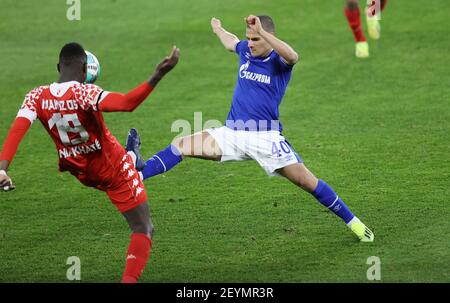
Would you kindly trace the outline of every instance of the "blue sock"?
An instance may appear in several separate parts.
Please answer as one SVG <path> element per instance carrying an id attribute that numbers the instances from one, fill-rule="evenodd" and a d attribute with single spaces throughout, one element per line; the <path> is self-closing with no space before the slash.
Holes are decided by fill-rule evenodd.
<path id="1" fill-rule="evenodd" d="M 169 170 L 182 161 L 182 157 L 176 147 L 172 145 L 169 145 L 163 150 L 159 152 L 147 161 L 145 166 L 143 170 L 141 171 L 143 176 L 143 181 L 151 177 L 165 172 Z"/>
<path id="2" fill-rule="evenodd" d="M 339 217 L 344 220 L 346 224 L 348 223 L 353 219 L 354 215 L 328 184 L 320 179 L 317 187 L 312 194 L 320 203 L 329 209 Z"/>

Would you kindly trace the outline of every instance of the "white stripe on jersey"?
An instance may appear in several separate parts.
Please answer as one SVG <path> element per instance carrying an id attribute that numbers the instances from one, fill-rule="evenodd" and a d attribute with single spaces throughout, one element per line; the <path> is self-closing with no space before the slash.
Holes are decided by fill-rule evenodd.
<path id="1" fill-rule="evenodd" d="M 36 112 L 31 110 L 27 108 L 24 108 L 19 110 L 17 115 L 16 118 L 21 117 L 28 119 L 32 124 L 37 118 L 37 114 Z"/>
<path id="2" fill-rule="evenodd" d="M 99 95 L 100 99 L 98 101 L 97 99 L 97 104 L 100 104 L 110 92 L 106 91 L 101 91 L 103 92 Z"/>

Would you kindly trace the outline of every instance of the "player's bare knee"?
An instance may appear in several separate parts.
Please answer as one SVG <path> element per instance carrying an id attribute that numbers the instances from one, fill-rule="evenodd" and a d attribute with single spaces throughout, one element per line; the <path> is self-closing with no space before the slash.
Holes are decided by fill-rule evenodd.
<path id="1" fill-rule="evenodd" d="M 134 233 L 141 233 L 151 235 L 153 234 L 153 225 L 150 223 L 152 222 L 139 221 L 141 222 L 133 222 L 130 227 Z"/>

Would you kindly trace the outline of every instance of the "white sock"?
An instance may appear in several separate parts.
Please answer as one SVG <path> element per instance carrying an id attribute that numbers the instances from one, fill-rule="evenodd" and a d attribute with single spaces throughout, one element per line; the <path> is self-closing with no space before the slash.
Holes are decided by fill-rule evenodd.
<path id="1" fill-rule="evenodd" d="M 348 222 L 347 225 L 350 229 L 352 225 L 352 224 L 356 222 L 360 222 L 360 220 L 355 216 L 354 216 L 351 221 Z"/>

